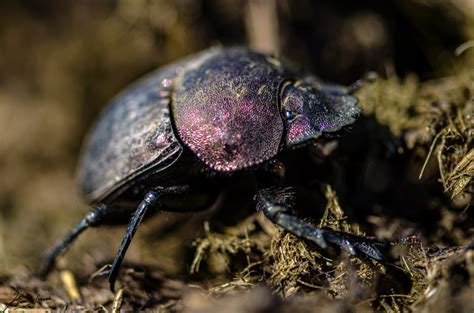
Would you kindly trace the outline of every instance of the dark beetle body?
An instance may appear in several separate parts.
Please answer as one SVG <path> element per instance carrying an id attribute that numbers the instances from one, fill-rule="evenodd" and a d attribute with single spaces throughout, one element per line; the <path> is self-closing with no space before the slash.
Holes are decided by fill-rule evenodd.
<path id="1" fill-rule="evenodd" d="M 156 71 L 120 94 L 103 113 L 85 144 L 78 174 L 80 189 L 84 198 L 96 207 L 49 252 L 43 263 L 43 273 L 49 272 L 58 256 L 64 253 L 81 232 L 92 226 L 123 223 L 129 220 L 132 210 L 136 208 L 109 274 L 109 280 L 112 290 L 126 251 L 138 226 L 148 210 L 194 211 L 209 207 L 223 189 L 223 178 L 250 169 L 257 174 L 257 206 L 271 221 L 297 236 L 313 241 L 323 248 L 330 242 L 355 255 L 360 252 L 380 260 L 382 256 L 378 249 L 383 245 L 358 237 L 316 227 L 293 215 L 289 207 L 290 192 L 283 186 L 287 183 L 282 171 L 274 170 L 285 165 L 267 166 L 270 162 L 276 162 L 280 152 L 298 147 L 353 124 L 360 111 L 356 98 L 350 95 L 350 89 L 339 86 L 321 83 L 312 76 L 305 76 L 281 60 L 243 48 L 218 48 L 208 50 Z"/>
<path id="2" fill-rule="evenodd" d="M 177 76 L 177 72 L 190 61 L 185 61 L 168 66 L 149 75 L 120 94 L 102 114 L 84 147 L 78 173 L 78 180 L 81 193 L 90 202 L 109 201 L 128 188 L 128 184 L 148 171 L 162 171 L 172 164 L 181 156 L 183 148 L 177 140 L 173 130 L 170 115 L 169 88 L 168 84 Z"/>
<path id="3" fill-rule="evenodd" d="M 90 202 L 108 202 L 118 196 L 131 185 L 137 185 L 143 177 L 162 176 L 153 182 L 161 186 L 177 184 L 176 175 L 167 173 L 169 167 L 183 155 L 183 143 L 210 169 L 221 172 L 230 172 L 257 165 L 274 158 L 283 147 L 284 125 L 278 106 L 279 89 L 284 81 L 298 79 L 298 73 L 277 59 L 242 48 L 222 49 L 216 48 L 156 71 L 121 94 L 102 114 L 85 147 L 79 169 L 79 183 L 82 194 Z M 336 131 L 344 126 L 352 124 L 360 110 L 354 106 L 347 120 L 331 131 Z M 166 181 L 172 175 L 172 181 Z"/>

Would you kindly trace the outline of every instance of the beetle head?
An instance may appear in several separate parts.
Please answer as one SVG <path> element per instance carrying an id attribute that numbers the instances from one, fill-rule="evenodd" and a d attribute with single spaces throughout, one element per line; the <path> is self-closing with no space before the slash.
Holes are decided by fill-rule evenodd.
<path id="1" fill-rule="evenodd" d="M 319 137 L 324 134 L 340 131 L 344 127 L 353 124 L 361 110 L 356 104 L 357 98 L 349 94 L 345 88 L 340 86 L 313 83 L 311 84 L 304 81 L 297 81 L 295 82 L 286 82 L 282 87 L 280 96 L 281 102 L 280 110 L 285 124 L 286 134 L 284 140 L 284 147 L 289 148 L 293 147 L 306 143 Z"/>

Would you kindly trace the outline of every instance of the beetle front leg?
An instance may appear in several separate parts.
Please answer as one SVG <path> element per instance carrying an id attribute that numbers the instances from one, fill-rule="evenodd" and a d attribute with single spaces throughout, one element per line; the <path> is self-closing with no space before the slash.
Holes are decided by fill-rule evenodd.
<path id="1" fill-rule="evenodd" d="M 327 241 L 338 246 L 352 255 L 358 255 L 362 253 L 376 260 L 383 260 L 383 256 L 379 249 L 386 249 L 386 244 L 375 240 L 354 235 L 347 233 L 335 231 L 328 229 L 323 229 L 306 222 L 292 213 L 290 208 L 293 194 L 288 188 L 267 188 L 259 191 L 256 197 L 257 205 L 257 209 L 262 211 L 266 217 L 279 226 L 298 237 L 314 242 L 319 245 L 323 249 L 327 247 Z"/>

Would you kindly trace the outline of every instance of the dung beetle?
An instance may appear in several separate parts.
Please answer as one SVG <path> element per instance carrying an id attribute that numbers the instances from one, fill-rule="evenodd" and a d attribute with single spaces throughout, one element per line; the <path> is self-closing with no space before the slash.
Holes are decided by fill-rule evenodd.
<path id="1" fill-rule="evenodd" d="M 256 206 L 269 220 L 297 236 L 314 242 L 324 249 L 329 241 L 354 255 L 362 253 L 378 260 L 383 259 L 380 250 L 385 245 L 375 240 L 317 227 L 294 215 L 290 209 L 291 191 L 284 185 L 284 177 L 269 164 L 275 164 L 281 152 L 305 145 L 338 132 L 355 122 L 360 112 L 356 98 L 351 95 L 354 88 L 322 83 L 313 76 L 302 74 L 285 61 L 241 47 L 210 49 L 159 69 L 124 91 L 106 108 L 86 141 L 78 169 L 78 180 L 81 194 L 95 208 L 45 255 L 40 271 L 45 275 L 54 267 L 55 261 L 86 228 L 104 225 L 129 224 L 109 273 L 110 288 L 113 292 L 119 269 L 128 247 L 142 219 L 159 211 L 196 211 L 210 207 L 219 196 L 221 178 L 245 172 L 273 179 L 262 179 L 255 196 Z"/>

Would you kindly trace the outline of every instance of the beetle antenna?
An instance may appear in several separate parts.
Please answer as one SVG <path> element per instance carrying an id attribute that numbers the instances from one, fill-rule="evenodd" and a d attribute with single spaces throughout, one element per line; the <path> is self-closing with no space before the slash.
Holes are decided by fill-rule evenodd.
<path id="1" fill-rule="evenodd" d="M 376 72 L 369 72 L 366 74 L 361 78 L 357 80 L 349 86 L 347 87 L 347 91 L 350 95 L 351 94 L 360 89 L 364 84 L 368 82 L 370 83 L 374 82 L 377 78 L 378 76 Z"/>
<path id="2" fill-rule="evenodd" d="M 159 192 L 155 191 L 149 191 L 147 193 L 135 212 L 127 228 L 124 238 L 123 238 L 116 257 L 111 267 L 108 280 L 110 285 L 110 290 L 114 293 L 115 284 L 118 274 L 118 272 L 122 263 L 127 250 L 132 240 L 134 235 L 147 211 L 148 208 L 155 205 L 159 199 Z"/>

